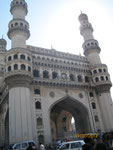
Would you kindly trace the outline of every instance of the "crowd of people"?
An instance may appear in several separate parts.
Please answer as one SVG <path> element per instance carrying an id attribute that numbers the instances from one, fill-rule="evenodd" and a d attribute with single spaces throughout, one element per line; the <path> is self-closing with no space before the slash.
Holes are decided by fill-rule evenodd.
<path id="1" fill-rule="evenodd" d="M 99 134 L 97 138 L 85 138 L 83 139 L 85 143 L 82 147 L 82 150 L 113 150 L 113 132 L 106 132 L 108 133 Z M 44 148 L 39 147 L 39 150 L 56 150 L 56 145 L 54 144 L 45 145 L 45 147 L 42 143 L 43 147 Z M 67 142 L 69 141 L 68 139 Z"/>
<path id="2" fill-rule="evenodd" d="M 97 139 L 93 139 L 87 138 L 84 139 L 85 144 L 82 146 L 82 150 L 113 150 L 113 132 L 106 132 L 108 133 L 103 133 L 103 134 L 98 136 Z"/>
<path id="3" fill-rule="evenodd" d="M 113 132 L 107 132 L 109 133 L 98 134 L 98 137 L 96 138 L 89 138 L 87 137 L 83 139 L 85 143 L 82 147 L 82 150 L 113 150 Z M 25 150 L 56 150 L 60 149 L 58 148 L 56 143 L 55 142 L 52 144 L 44 145 L 43 143 L 39 143 L 39 146 L 37 147 L 33 147 L 33 146 L 29 144 L 28 148 Z M 68 142 L 71 140 L 67 140 L 64 142 Z M 12 150 L 11 146 L 9 149 L 10 150 Z M 4 150 L 4 148 L 0 148 L 2 150 Z M 78 140 L 77 138 L 76 140 Z"/>

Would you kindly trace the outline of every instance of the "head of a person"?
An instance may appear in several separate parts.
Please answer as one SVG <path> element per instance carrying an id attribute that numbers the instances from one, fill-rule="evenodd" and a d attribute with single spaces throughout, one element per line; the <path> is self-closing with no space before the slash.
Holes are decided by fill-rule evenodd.
<path id="1" fill-rule="evenodd" d="M 90 143 L 91 141 L 91 139 L 89 138 L 84 138 L 84 142 L 86 143 Z"/>
<path id="2" fill-rule="evenodd" d="M 82 150 L 92 150 L 92 146 L 88 143 L 87 143 L 82 146 Z"/>
<path id="3" fill-rule="evenodd" d="M 95 147 L 95 150 L 107 150 L 106 144 L 102 143 L 97 143 Z"/>
<path id="4" fill-rule="evenodd" d="M 40 141 L 39 145 L 43 144 L 41 143 Z"/>

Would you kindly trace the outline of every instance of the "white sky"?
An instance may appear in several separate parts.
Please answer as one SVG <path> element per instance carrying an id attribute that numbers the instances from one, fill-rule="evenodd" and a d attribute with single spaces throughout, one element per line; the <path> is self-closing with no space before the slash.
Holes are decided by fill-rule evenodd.
<path id="1" fill-rule="evenodd" d="M 28 12 L 29 12 L 26 18 L 30 25 L 30 28 L 31 36 L 27 43 L 29 45 L 37 46 L 47 48 L 51 48 L 51 44 L 54 49 L 61 51 L 68 52 L 75 54 L 79 54 L 80 52 L 83 56 L 83 48 L 82 50 L 83 39 L 81 35 L 80 34 L 79 29 L 80 23 L 79 25 L 78 17 L 80 13 L 80 11 L 87 14 L 89 19 L 89 21 L 92 25 L 94 30 L 94 36 L 96 40 L 98 40 L 101 50 L 100 57 L 102 61 L 102 63 L 105 63 L 108 67 L 109 72 L 111 76 L 111 81 L 113 81 L 113 69 L 112 65 L 113 45 L 113 12 L 112 8 L 113 4 L 112 0 L 26 0 L 26 1 L 28 5 Z M 12 17 L 9 10 L 10 10 L 10 6 L 11 0 L 0 0 L 0 36 L 4 35 L 4 37 L 7 41 L 8 42 L 7 49 L 10 49 L 10 42 L 7 37 L 8 25 L 9 21 L 13 18 Z M 113 96 L 113 87 L 111 90 L 112 98 Z"/>

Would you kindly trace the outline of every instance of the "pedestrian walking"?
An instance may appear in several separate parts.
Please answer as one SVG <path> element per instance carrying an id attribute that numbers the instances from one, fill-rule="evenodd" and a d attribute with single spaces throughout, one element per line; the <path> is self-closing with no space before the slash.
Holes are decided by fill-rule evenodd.
<path id="1" fill-rule="evenodd" d="M 45 147 L 40 141 L 39 146 L 39 150 L 45 150 Z"/>

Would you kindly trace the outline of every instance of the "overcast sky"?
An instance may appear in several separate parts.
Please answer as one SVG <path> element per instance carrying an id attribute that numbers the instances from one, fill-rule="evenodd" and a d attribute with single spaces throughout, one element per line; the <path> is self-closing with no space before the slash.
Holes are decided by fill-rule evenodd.
<path id="1" fill-rule="evenodd" d="M 28 5 L 28 14 L 25 19 L 29 22 L 31 36 L 27 43 L 29 45 L 37 46 L 47 48 L 51 48 L 51 44 L 54 49 L 55 49 L 59 51 L 69 52 L 75 54 L 79 54 L 83 55 L 83 51 L 82 47 L 83 39 L 81 35 L 80 34 L 79 29 L 80 23 L 79 25 L 78 17 L 80 13 L 80 11 L 87 14 L 89 19 L 89 21 L 92 25 L 94 30 L 94 37 L 99 43 L 101 50 L 100 56 L 103 64 L 104 62 L 108 67 L 109 72 L 111 76 L 111 81 L 113 81 L 113 65 L 112 67 L 113 61 L 113 7 L 113 0 L 26 0 L 26 1 Z M 11 0 L 0 0 L 0 37 L 4 36 L 8 43 L 7 45 L 7 49 L 10 49 L 10 41 L 7 36 L 8 26 L 9 21 L 13 18 L 12 17 L 10 13 L 10 6 Z M 111 89 L 112 95 L 113 98 L 113 88 Z"/>

